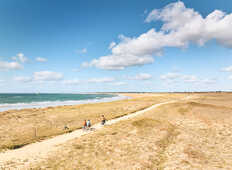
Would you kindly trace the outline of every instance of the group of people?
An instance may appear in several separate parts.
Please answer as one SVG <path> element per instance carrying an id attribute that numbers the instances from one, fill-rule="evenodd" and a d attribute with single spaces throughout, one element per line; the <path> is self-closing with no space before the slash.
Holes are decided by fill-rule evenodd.
<path id="1" fill-rule="evenodd" d="M 83 129 L 90 129 L 91 128 L 91 124 L 90 120 L 86 121 L 85 119 L 84 122 Z M 101 124 L 104 125 L 105 125 L 106 121 L 105 117 L 103 116 L 105 115 L 100 116 L 102 117 Z"/>
<path id="2" fill-rule="evenodd" d="M 85 119 L 84 122 L 83 129 L 86 129 L 91 127 L 91 123 L 90 120 L 86 121 Z"/>

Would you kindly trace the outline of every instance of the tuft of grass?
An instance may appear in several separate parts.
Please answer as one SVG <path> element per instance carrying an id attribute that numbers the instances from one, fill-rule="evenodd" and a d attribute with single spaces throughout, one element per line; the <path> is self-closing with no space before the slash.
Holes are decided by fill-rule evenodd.
<path id="1" fill-rule="evenodd" d="M 140 129 L 149 127 L 153 127 L 161 124 L 161 122 L 157 120 L 149 118 L 144 118 L 142 119 L 133 121 L 132 124 L 134 126 Z"/>
<path id="2" fill-rule="evenodd" d="M 75 144 L 77 145 L 73 145 L 75 149 L 84 149 L 84 146 L 83 145 Z"/>

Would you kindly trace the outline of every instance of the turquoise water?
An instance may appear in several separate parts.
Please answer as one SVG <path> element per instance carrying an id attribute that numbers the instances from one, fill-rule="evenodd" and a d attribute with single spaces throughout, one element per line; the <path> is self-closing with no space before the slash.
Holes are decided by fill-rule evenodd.
<path id="1" fill-rule="evenodd" d="M 120 97 L 116 95 L 106 94 L 0 94 L 0 111 L 3 111 L 13 109 L 34 108 L 46 107 L 50 106 L 69 105 L 79 104 L 83 103 L 100 102 L 116 100 L 120 98 Z"/>
<path id="2" fill-rule="evenodd" d="M 103 94 L 0 94 L 0 104 L 4 104 L 25 103 L 39 102 L 58 101 L 72 101 L 79 100 L 94 99 L 105 98 L 109 97 L 113 97 L 115 95 Z"/>

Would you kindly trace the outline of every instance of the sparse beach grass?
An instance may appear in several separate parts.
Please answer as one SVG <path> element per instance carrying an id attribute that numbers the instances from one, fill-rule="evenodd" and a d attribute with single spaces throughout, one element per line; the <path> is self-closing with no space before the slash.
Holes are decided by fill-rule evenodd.
<path id="1" fill-rule="evenodd" d="M 61 106 L 44 108 L 36 109 L 32 109 L 12 110 L 8 111 L 0 112 L 0 151 L 7 149 L 16 149 L 28 144 L 54 136 L 72 131 L 81 128 L 85 119 L 90 119 L 93 124 L 100 122 L 100 117 L 103 113 L 107 119 L 111 119 L 119 117 L 141 110 L 150 106 L 154 104 L 169 100 L 173 98 L 179 98 L 185 96 L 184 94 L 177 94 L 173 95 L 165 94 L 123 94 L 133 97 L 132 99 L 117 101 L 102 103 L 84 104 L 72 106 Z M 69 130 L 64 130 L 64 126 L 68 126 Z"/>
<path id="2" fill-rule="evenodd" d="M 155 169 L 159 170 L 168 169 L 189 169 L 197 170 L 202 169 L 206 170 L 219 169 L 231 169 L 232 165 L 232 108 L 228 107 L 231 105 L 232 94 L 224 94 L 197 94 L 198 98 L 194 98 L 187 101 L 180 101 L 171 104 L 167 104 L 138 116 L 136 118 L 125 120 L 109 126 L 106 125 L 103 129 L 68 142 L 64 145 L 61 145 L 59 151 L 52 154 L 48 159 L 41 162 L 30 168 L 35 169 L 112 169 Z"/>

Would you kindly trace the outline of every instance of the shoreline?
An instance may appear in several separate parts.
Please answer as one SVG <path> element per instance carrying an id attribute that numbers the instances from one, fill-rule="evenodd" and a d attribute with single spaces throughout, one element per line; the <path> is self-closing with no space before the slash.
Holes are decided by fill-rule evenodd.
<path id="1" fill-rule="evenodd" d="M 78 100 L 77 100 L 57 101 L 49 101 L 39 102 L 23 103 L 5 104 L 0 104 L 0 112 L 15 110 L 34 109 L 38 109 L 42 108 L 44 109 L 50 107 L 55 108 L 53 107 L 66 106 L 71 106 L 83 104 L 100 103 L 110 102 L 115 101 L 127 99 L 133 98 L 131 97 L 126 95 L 118 94 L 113 94 L 116 96 L 110 97 L 106 97 L 98 99 L 99 98 L 94 99 Z M 110 94 L 111 96 L 111 92 L 106 94 Z"/>

